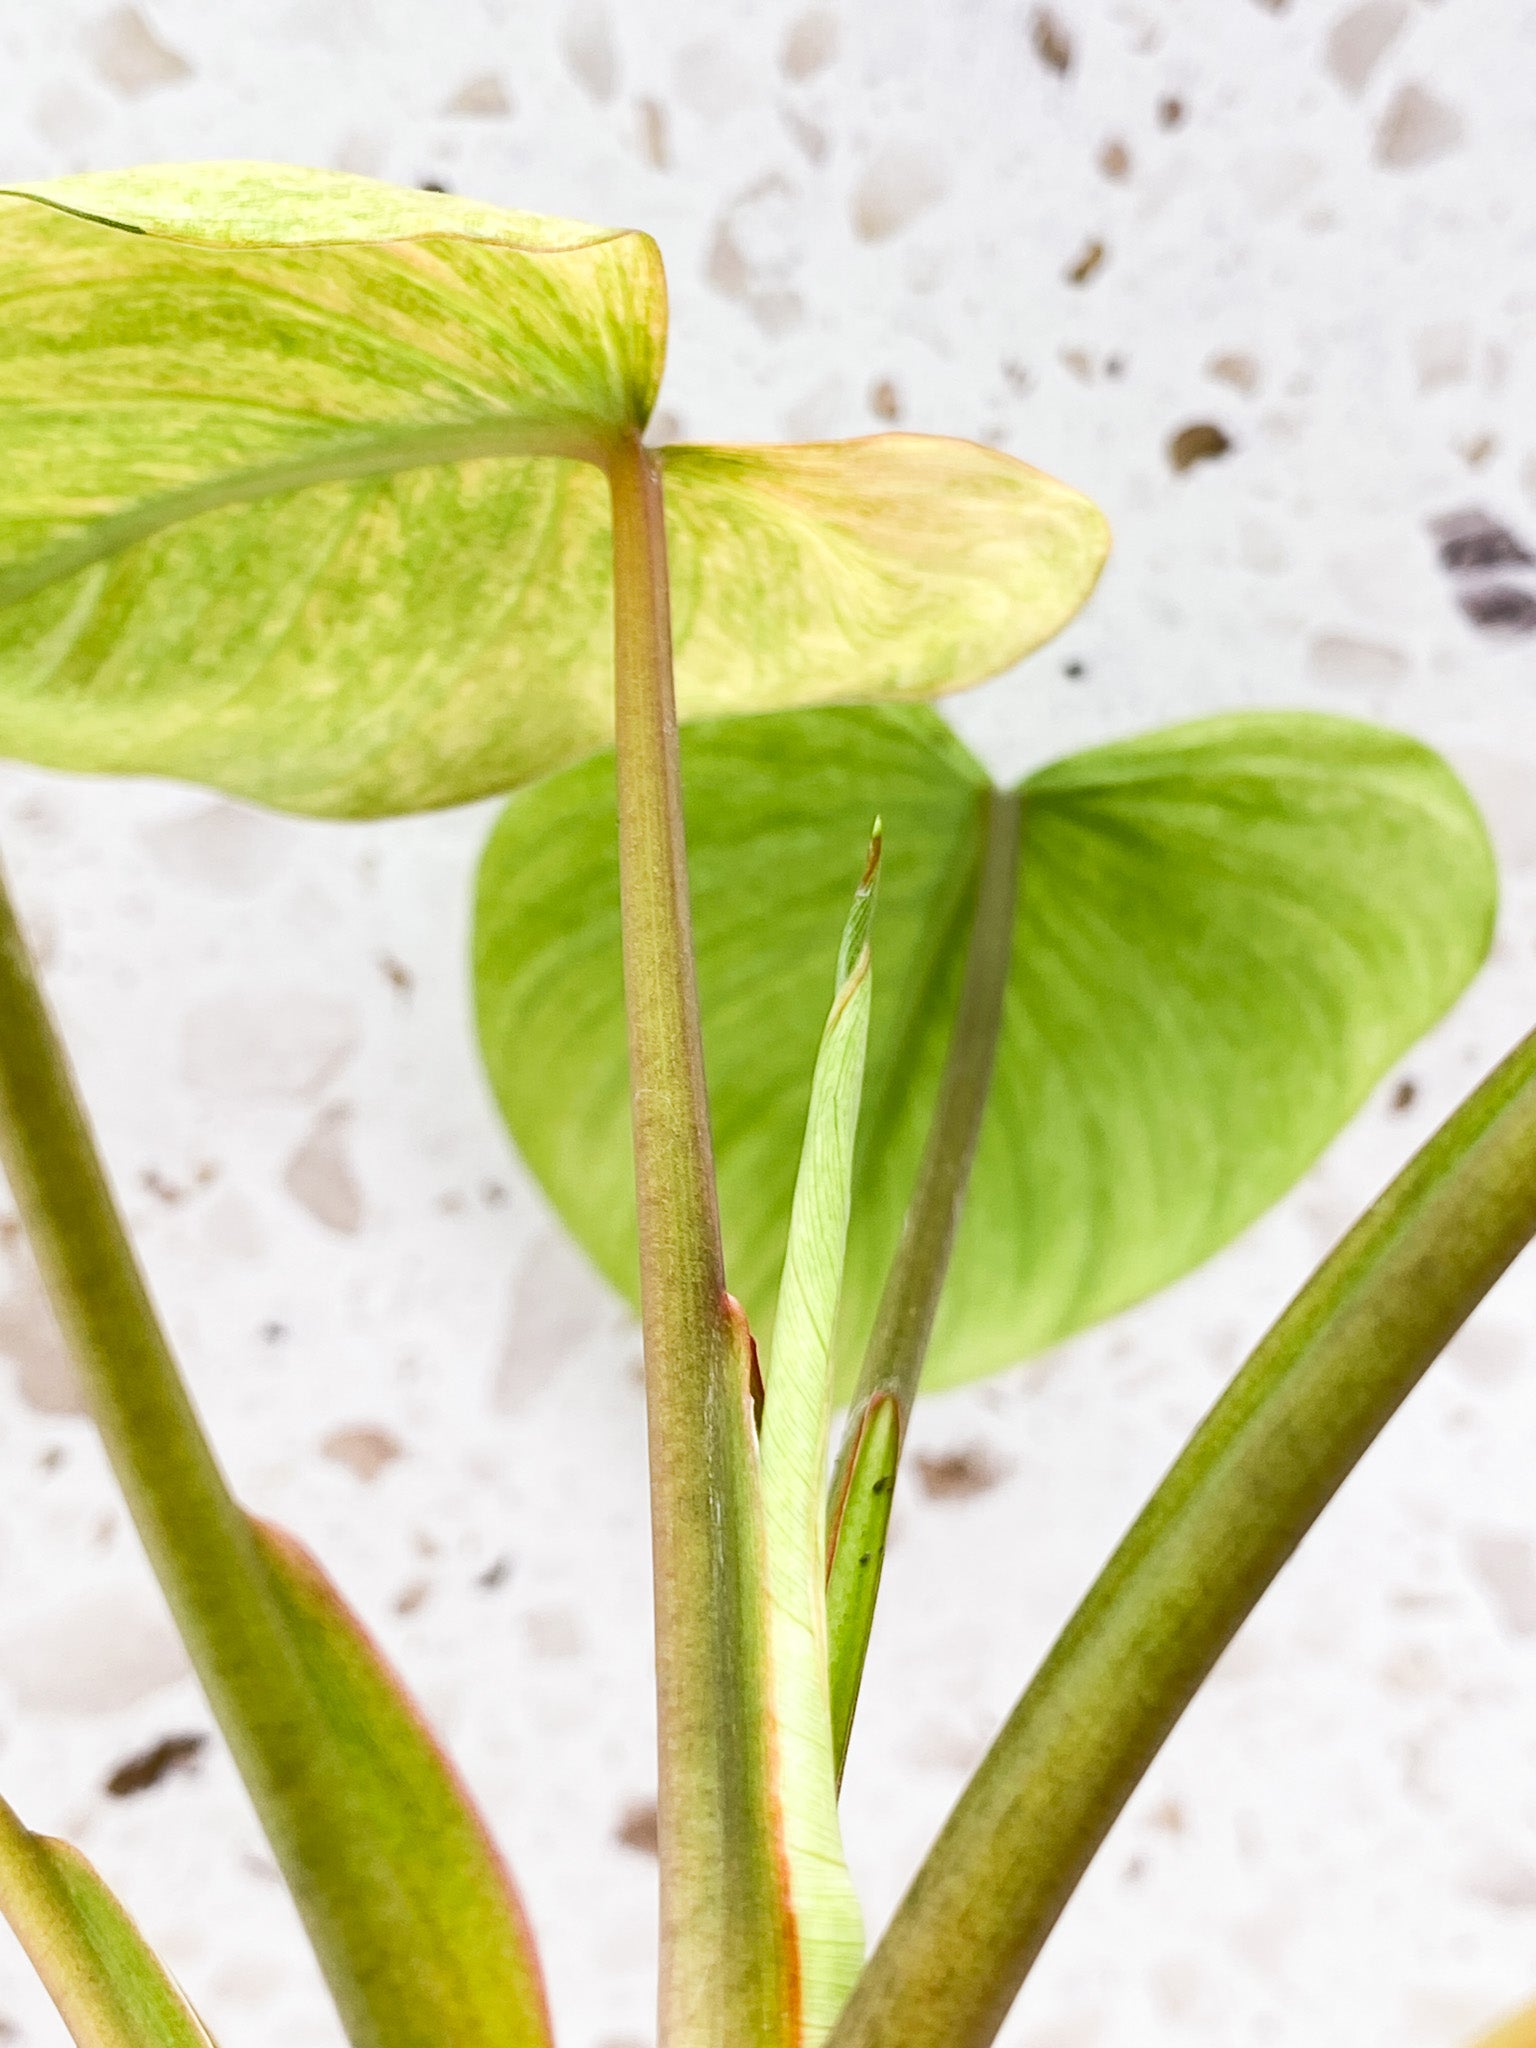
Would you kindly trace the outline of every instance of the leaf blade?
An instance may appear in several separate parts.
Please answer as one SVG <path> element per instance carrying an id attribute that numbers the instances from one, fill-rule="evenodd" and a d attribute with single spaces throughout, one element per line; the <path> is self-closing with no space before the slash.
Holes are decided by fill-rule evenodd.
<path id="1" fill-rule="evenodd" d="M 455 803 L 515 787 L 602 747 L 612 738 L 611 583 L 607 497 L 591 463 L 643 426 L 655 398 L 665 340 L 665 282 L 652 240 L 293 167 L 215 163 L 60 179 L 0 195 L 0 267 L 10 319 L 0 339 L 0 402 L 8 448 L 0 483 L 0 751 L 57 768 L 173 775 L 312 815 L 372 816 Z M 1085 595 L 1105 536 L 1088 502 L 994 452 L 894 435 L 832 449 L 681 451 L 667 459 L 681 703 L 687 716 L 849 694 L 932 693 L 1011 661 Z M 744 648 L 742 538 L 785 572 L 757 591 Z M 1076 535 L 1072 575 L 1056 575 L 1063 534 Z"/>
<path id="2" fill-rule="evenodd" d="M 1487 950 L 1495 893 L 1491 856 L 1477 810 L 1447 767 L 1413 740 L 1345 720 L 1261 713 L 1198 723 L 1082 756 L 1026 784 L 1019 895 L 1001 1041 L 948 1283 L 939 1306 L 926 1383 L 941 1386 L 1015 1361 L 1166 1283 L 1224 1244 L 1296 1179 L 1394 1061 L 1456 998 Z M 886 820 L 881 943 L 838 1349 L 845 1387 L 863 1350 L 931 1121 L 963 970 L 981 769 L 931 713 L 911 706 L 789 714 L 685 730 L 683 754 L 700 987 L 728 1261 L 755 1330 L 768 1342 L 822 1005 L 812 963 L 829 952 L 844 911 L 839 850 L 876 809 Z M 487 846 L 477 897 L 476 1000 L 486 1064 L 510 1131 L 570 1228 L 617 1286 L 633 1289 L 633 1253 L 624 1192 L 622 1046 L 604 762 L 595 761 L 514 798 Z"/>
<path id="3" fill-rule="evenodd" d="M 687 719 L 863 698 L 914 699 L 960 690 L 1017 662 L 1051 637 L 1087 602 L 1108 554 L 1109 534 L 1102 512 L 1082 494 L 999 451 L 940 437 L 892 433 L 843 442 L 780 447 L 675 447 L 662 450 L 673 575 L 680 711 Z"/>
<path id="4" fill-rule="evenodd" d="M 1245 1228 L 1298 1179 L 1406 1049 L 1447 1010 L 1481 964 L 1491 941 L 1498 884 L 1485 827 L 1467 792 L 1441 758 L 1403 734 L 1321 714 L 1247 713 L 1192 722 L 1079 755 L 1028 780 L 1019 907 L 999 1072 L 1049 1068 L 1028 1119 L 994 1087 L 972 1174 L 996 1182 L 1026 1130 L 1041 1156 L 1093 1164 L 1074 1190 L 1052 1173 L 1049 1198 L 1077 1210 L 1070 1227 L 1040 1234 L 1028 1257 L 1037 1282 L 1029 1319 L 970 1330 L 973 1353 L 998 1364 L 1115 1313 L 1198 1264 Z M 929 1385 L 946 1385 L 958 1374 L 960 1302 L 999 1268 L 1016 1288 L 1026 1275 L 1007 1224 L 971 1202 L 934 1332 Z M 1094 1098 L 1071 1102 L 1068 1072 L 1086 1057 L 1074 1031 L 1090 1019 L 1104 1084 Z M 1097 1214 L 1119 1247 L 1113 1264 L 1094 1252 L 1087 1219 Z M 1156 1061 L 1166 1092 L 1153 1096 L 1121 1081 Z M 1094 1129 L 1116 1132 L 1113 1152 L 1097 1150 Z M 1036 994 L 1048 958 L 1053 986 Z M 1036 1181 L 1035 1214 L 1048 1198 Z"/>
<path id="5" fill-rule="evenodd" d="M 529 454 L 554 438 L 572 454 L 643 424 L 655 396 L 666 327 L 660 255 L 646 236 L 599 232 L 319 173 L 202 165 L 187 171 L 190 210 L 213 173 L 230 171 L 211 204 L 258 221 L 263 235 L 203 246 L 152 231 L 179 170 L 107 177 L 120 216 L 148 184 L 137 233 L 56 209 L 71 180 L 46 187 L 52 201 L 0 199 L 0 249 L 12 322 L 0 345 L 0 391 L 10 459 L 0 485 L 0 558 L 20 594 L 0 611 L 0 748 L 55 766 L 178 774 L 291 808 L 352 815 L 457 800 L 599 745 L 609 734 L 607 517 L 601 480 L 582 463 Z M 283 223 L 305 205 L 344 246 L 305 246 Z M 563 586 L 565 617 L 539 597 L 548 581 Z M 540 686 L 567 675 L 571 686 L 554 706 Z M 82 197 L 98 204 L 104 181 L 87 179 Z"/>
<path id="6" fill-rule="evenodd" d="M 375 1853 L 388 1858 L 410 1896 L 423 1955 L 432 1954 L 438 1987 L 449 1986 L 452 1998 L 431 2004 L 431 2021 L 445 2039 L 547 2048 L 553 2037 L 542 1973 L 521 1899 L 510 1873 L 457 1771 L 378 1646 L 310 1551 L 277 1526 L 252 1518 L 256 1539 L 315 1697 L 362 1812 Z"/>

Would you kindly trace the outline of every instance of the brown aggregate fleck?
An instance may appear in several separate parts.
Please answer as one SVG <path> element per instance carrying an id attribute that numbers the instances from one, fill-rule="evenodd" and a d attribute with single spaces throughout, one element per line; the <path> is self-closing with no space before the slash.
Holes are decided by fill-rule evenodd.
<path id="1" fill-rule="evenodd" d="M 503 80 L 496 73 L 484 73 L 469 79 L 445 103 L 443 111 L 446 116 L 488 119 L 504 118 L 513 112 L 513 105 Z"/>
<path id="2" fill-rule="evenodd" d="M 1172 468 L 1181 473 L 1202 462 L 1220 458 L 1230 451 L 1232 443 L 1222 428 L 1211 422 L 1196 422 L 1181 428 L 1170 437 L 1166 445 L 1167 458 Z"/>
<path id="3" fill-rule="evenodd" d="M 657 1856 L 659 1847 L 658 1816 L 656 1802 L 648 1800 L 633 1802 L 624 1809 L 614 1830 L 614 1839 L 623 1846 L 643 1855 Z"/>
<path id="4" fill-rule="evenodd" d="M 1006 1476 L 1003 1468 L 989 1452 L 980 1447 L 967 1447 L 940 1453 L 919 1454 L 915 1460 L 916 1475 L 921 1489 L 930 1500 L 949 1501 L 974 1497 L 993 1488 Z"/>
<path id="5" fill-rule="evenodd" d="M 1441 565 L 1452 574 L 1514 566 L 1536 566 L 1536 558 L 1508 528 L 1477 508 L 1470 508 L 1443 515 L 1430 524 L 1438 543 Z"/>
<path id="6" fill-rule="evenodd" d="M 1374 158 L 1379 167 L 1396 170 L 1413 169 L 1436 160 L 1459 147 L 1465 138 L 1465 123 L 1458 112 L 1419 84 L 1410 81 L 1399 89 L 1382 114 L 1375 137 Z"/>
<path id="7" fill-rule="evenodd" d="M 1070 35 L 1053 11 L 1046 7 L 1037 7 L 1031 19 L 1030 38 L 1035 54 L 1044 67 L 1059 76 L 1064 76 L 1072 69 L 1073 49 Z"/>
<path id="8" fill-rule="evenodd" d="M 95 68 L 106 83 L 124 98 L 136 99 L 191 78 L 193 68 L 179 52 L 164 42 L 141 12 L 132 5 L 116 7 L 91 31 L 90 46 Z"/>
<path id="9" fill-rule="evenodd" d="M 672 154 L 668 113 L 664 105 L 654 98 L 646 97 L 638 101 L 636 111 L 640 150 L 645 160 L 654 170 L 665 171 L 671 168 Z"/>
<path id="10" fill-rule="evenodd" d="M 376 1425 L 358 1425 L 336 1429 L 322 1441 L 322 1454 L 332 1461 L 342 1465 L 363 1483 L 371 1483 L 390 1464 L 404 1456 L 404 1447 L 390 1431 Z"/>
<path id="11" fill-rule="evenodd" d="M 207 1745 L 208 1737 L 200 1733 L 186 1733 L 166 1737 L 120 1764 L 106 1780 L 105 1789 L 109 1796 L 120 1799 L 136 1795 L 153 1787 L 172 1774 L 192 1772 Z"/>
<path id="12" fill-rule="evenodd" d="M 1205 366 L 1206 374 L 1245 395 L 1252 395 L 1257 389 L 1261 378 L 1257 360 L 1251 355 L 1241 351 L 1221 351 L 1209 358 Z"/>
<path id="13" fill-rule="evenodd" d="M 900 394 L 893 380 L 883 377 L 872 386 L 869 397 L 870 410 L 879 419 L 892 423 L 899 421 L 903 410 Z"/>
<path id="14" fill-rule="evenodd" d="M 1104 176 L 1116 182 L 1129 176 L 1132 166 L 1131 153 L 1124 142 L 1112 137 L 1102 145 L 1097 158 L 1098 167 Z"/>
<path id="15" fill-rule="evenodd" d="M 1465 616 L 1482 631 L 1498 636 L 1521 637 L 1536 632 L 1536 595 L 1512 585 L 1497 584 L 1461 595 L 1458 602 Z"/>

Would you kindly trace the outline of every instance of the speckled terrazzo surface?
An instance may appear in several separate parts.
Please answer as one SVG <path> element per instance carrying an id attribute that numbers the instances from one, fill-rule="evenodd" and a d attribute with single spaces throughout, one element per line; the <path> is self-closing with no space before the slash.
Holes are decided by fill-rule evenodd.
<path id="1" fill-rule="evenodd" d="M 1175 1292 L 1040 1363 L 922 1410 L 845 1804 L 851 1858 L 877 1923 L 1034 1660 L 1202 1407 L 1353 1211 L 1536 1012 L 1536 571 L 1448 572 L 1459 532 L 1536 543 L 1536 7 L 1528 0 L 1158 0 L 796 6 L 539 0 L 233 0 L 124 7 L 0 0 L 0 176 L 209 155 L 288 157 L 654 231 L 668 260 L 675 319 L 661 433 L 726 439 L 857 433 L 887 422 L 989 438 L 1096 493 L 1117 527 L 1117 557 L 1090 614 L 1026 670 L 953 705 L 955 723 L 1001 769 L 1189 712 L 1243 703 L 1311 704 L 1386 718 L 1443 745 L 1484 799 L 1505 866 L 1502 930 L 1487 973 L 1279 1212 Z M 498 1131 L 470 1047 L 463 973 L 468 877 L 491 811 L 347 830 L 269 819 L 169 785 L 107 786 L 13 769 L 0 773 L 0 838 L 146 1261 L 215 1436 L 245 1496 L 313 1542 L 400 1661 L 487 1805 L 527 1890 L 568 2048 L 637 2048 L 651 2039 L 653 1867 L 642 1415 L 634 1328 L 558 1240 Z M 1231 1653 L 1115 1832 L 1004 2031 L 1013 2048 L 1455 2048 L 1536 1979 L 1536 1265 L 1515 1271 L 1403 1413 Z M 230 2048 L 334 2043 L 335 2026 L 231 1770 L 214 1743 L 145 1791 L 105 1789 L 125 1761 L 209 1725 L 76 1401 L 11 1225 L 0 1304 L 0 1784 L 33 1824 L 70 1834 L 119 1886 Z M 0 1950 L 0 2035 L 32 2048 L 64 2038 L 8 1941 Z"/>

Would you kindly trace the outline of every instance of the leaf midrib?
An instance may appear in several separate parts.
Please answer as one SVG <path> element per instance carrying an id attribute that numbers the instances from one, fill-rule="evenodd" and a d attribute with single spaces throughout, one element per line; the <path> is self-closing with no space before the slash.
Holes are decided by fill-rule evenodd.
<path id="1" fill-rule="evenodd" d="M 354 437 L 317 456 L 227 473 L 141 503 L 96 522 L 86 533 L 0 572 L 0 606 L 12 604 L 200 514 L 318 485 L 488 458 L 548 456 L 603 464 L 606 437 L 591 421 L 572 416 L 556 416 L 536 422 L 511 418 L 487 420 L 464 426 L 431 427 Z"/>

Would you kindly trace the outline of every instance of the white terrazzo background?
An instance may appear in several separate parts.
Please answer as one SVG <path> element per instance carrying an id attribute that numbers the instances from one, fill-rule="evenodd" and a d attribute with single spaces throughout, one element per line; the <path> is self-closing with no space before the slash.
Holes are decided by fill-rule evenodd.
<path id="1" fill-rule="evenodd" d="M 1088 616 L 1027 669 L 954 705 L 956 724 L 1003 769 L 1141 725 L 1244 702 L 1326 705 L 1399 723 L 1446 747 L 1487 803 L 1506 869 L 1502 933 L 1483 979 L 1280 1212 L 1173 1293 L 1041 1363 L 925 1407 L 903 1502 L 845 1807 L 851 1855 L 876 1925 L 1034 1661 L 1199 1412 L 1349 1216 L 1536 1014 L 1536 636 L 1479 631 L 1438 564 L 1428 521 L 1473 506 L 1536 541 L 1536 4 L 1529 0 L 1057 0 L 1049 33 L 1018 0 L 851 0 L 829 7 L 662 0 L 162 0 L 0 0 L 0 178 L 180 156 L 289 157 L 655 231 L 670 265 L 675 327 L 662 433 L 727 439 L 856 433 L 889 422 L 992 439 L 1096 493 L 1118 528 L 1117 558 Z M 468 880 L 491 810 L 353 829 L 269 819 L 169 785 L 104 785 L 9 768 L 0 773 L 0 836 L 129 1214 L 210 1426 L 246 1498 L 311 1541 L 381 1634 L 452 1744 L 514 1858 L 542 1941 L 566 2048 L 640 2048 L 652 2038 L 654 1866 L 638 1840 L 652 1783 L 642 1417 L 635 1330 L 555 1236 L 493 1119 L 469 1041 L 464 968 Z M 1514 1272 L 1394 1425 L 1229 1656 L 1144 1786 L 1063 1922 L 1004 2033 L 1012 2048 L 1454 2048 L 1536 1980 L 1536 1264 Z M 335 2026 L 231 1770 L 218 1750 L 136 1797 L 108 1797 L 107 1776 L 150 1743 L 209 1724 L 71 1389 L 11 1224 L 0 1329 L 0 1784 L 33 1824 L 69 1834 L 122 1890 L 229 2048 L 334 2044 Z M 8 1940 L 0 1948 L 0 2037 L 37 2048 L 64 2038 Z M 1169 435 L 1209 421 L 1227 454 L 1176 475 Z"/>

